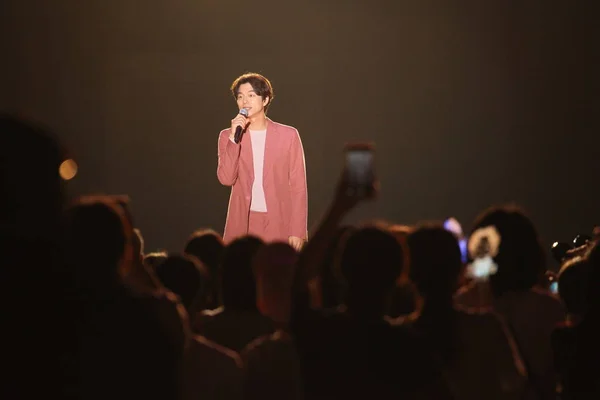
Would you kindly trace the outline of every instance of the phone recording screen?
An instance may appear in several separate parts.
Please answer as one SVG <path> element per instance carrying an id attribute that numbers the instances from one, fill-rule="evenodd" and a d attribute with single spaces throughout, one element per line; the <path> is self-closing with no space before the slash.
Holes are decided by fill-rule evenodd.
<path id="1" fill-rule="evenodd" d="M 353 186 L 358 187 L 366 187 L 372 184 L 373 176 L 373 153 L 368 150 L 349 150 L 346 155 L 346 163 L 349 183 Z"/>

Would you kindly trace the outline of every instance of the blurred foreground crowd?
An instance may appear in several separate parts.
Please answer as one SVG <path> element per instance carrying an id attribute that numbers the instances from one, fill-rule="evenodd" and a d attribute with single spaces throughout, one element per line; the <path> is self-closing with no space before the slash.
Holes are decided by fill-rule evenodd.
<path id="1" fill-rule="evenodd" d="M 565 253 L 556 280 L 558 292 L 550 291 L 545 253 L 531 219 L 517 206 L 495 206 L 480 213 L 467 236 L 441 223 L 430 222 L 409 226 L 379 221 L 355 226 L 342 224 L 346 214 L 365 200 L 346 196 L 343 174 L 327 211 L 300 253 L 285 243 L 267 243 L 250 235 L 225 244 L 218 233 L 206 228 L 193 233 L 178 253 L 147 252 L 127 198 L 105 195 L 83 196 L 67 201 L 64 189 L 74 167 L 64 147 L 44 127 L 10 116 L 0 117 L 1 180 L 2 316 L 6 316 L 1 355 L 4 375 L 0 397 L 4 399 L 48 398 L 107 399 L 343 399 L 366 398 L 431 399 L 600 399 L 599 355 L 600 350 L 600 252 L 597 229 L 582 245 Z"/>

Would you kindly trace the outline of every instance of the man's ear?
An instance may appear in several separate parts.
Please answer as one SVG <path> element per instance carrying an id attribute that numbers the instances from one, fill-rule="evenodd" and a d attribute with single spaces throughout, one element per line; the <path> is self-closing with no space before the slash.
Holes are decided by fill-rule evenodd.
<path id="1" fill-rule="evenodd" d="M 263 99 L 263 107 L 266 107 L 270 102 L 270 98 L 271 97 L 267 96 Z"/>

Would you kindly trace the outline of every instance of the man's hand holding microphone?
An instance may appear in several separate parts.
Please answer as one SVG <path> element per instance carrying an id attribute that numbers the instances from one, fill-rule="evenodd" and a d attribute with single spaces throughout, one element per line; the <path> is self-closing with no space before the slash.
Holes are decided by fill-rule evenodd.
<path id="1" fill-rule="evenodd" d="M 236 144 L 240 143 L 243 133 L 249 123 L 248 115 L 248 111 L 246 108 L 242 108 L 239 113 L 231 122 L 231 128 L 230 139 L 234 141 Z"/>

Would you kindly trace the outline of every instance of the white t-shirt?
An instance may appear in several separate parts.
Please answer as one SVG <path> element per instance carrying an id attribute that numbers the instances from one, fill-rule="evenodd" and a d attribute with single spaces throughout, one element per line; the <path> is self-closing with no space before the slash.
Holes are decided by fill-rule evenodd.
<path id="1" fill-rule="evenodd" d="M 264 130 L 250 130 L 253 158 L 254 180 L 252 188 L 252 196 L 250 210 L 256 212 L 267 212 L 265 196 L 263 186 L 263 175 L 264 155 L 266 139 L 266 129 Z M 235 143 L 234 139 L 229 139 L 234 143 Z"/>
<path id="2" fill-rule="evenodd" d="M 266 137 L 266 130 L 255 131 L 250 130 L 253 157 L 254 171 L 254 181 L 252 187 L 252 196 L 250 208 L 251 211 L 260 212 L 267 212 L 267 208 L 263 186 L 263 173 L 264 157 Z"/>

